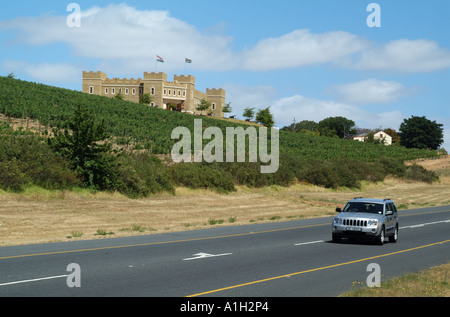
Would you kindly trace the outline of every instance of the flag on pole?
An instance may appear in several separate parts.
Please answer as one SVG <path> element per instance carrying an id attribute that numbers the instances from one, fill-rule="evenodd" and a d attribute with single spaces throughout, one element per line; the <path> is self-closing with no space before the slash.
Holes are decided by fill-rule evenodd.
<path id="1" fill-rule="evenodd" d="M 164 59 L 161 57 L 157 55 L 155 56 L 157 57 L 156 60 L 157 62 L 164 63 Z"/>
<path id="2" fill-rule="evenodd" d="M 185 58 L 185 63 L 191 64 L 192 62 L 192 60 L 187 58 Z"/>

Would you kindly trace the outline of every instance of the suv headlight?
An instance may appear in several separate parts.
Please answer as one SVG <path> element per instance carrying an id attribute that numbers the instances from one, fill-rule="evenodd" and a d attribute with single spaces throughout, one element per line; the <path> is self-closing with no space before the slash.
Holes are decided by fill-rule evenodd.
<path id="1" fill-rule="evenodd" d="M 378 226 L 378 222 L 379 224 L 378 220 L 369 220 L 368 222 L 368 226 Z"/>
<path id="2" fill-rule="evenodd" d="M 334 220 L 334 224 L 342 224 L 342 222 L 343 222 L 341 218 L 335 218 Z"/>

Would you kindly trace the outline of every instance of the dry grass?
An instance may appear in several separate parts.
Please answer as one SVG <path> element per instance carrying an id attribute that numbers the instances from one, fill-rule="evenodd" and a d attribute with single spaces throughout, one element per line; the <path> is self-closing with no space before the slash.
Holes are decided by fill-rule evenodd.
<path id="1" fill-rule="evenodd" d="M 213 225 L 240 225 L 265 222 L 291 220 L 334 215 L 335 206 L 343 206 L 347 200 L 356 196 L 392 198 L 400 208 L 417 208 L 450 204 L 450 182 L 444 177 L 440 183 L 431 184 L 415 183 L 389 178 L 382 183 L 374 184 L 363 184 L 362 190 L 331 190 L 309 185 L 300 184 L 286 188 L 275 186 L 258 189 L 239 188 L 236 193 L 224 195 L 205 190 L 191 190 L 184 188 L 178 188 L 176 196 L 165 194 L 145 199 L 133 200 L 118 194 L 98 193 L 94 194 L 83 190 L 71 192 L 67 191 L 49 191 L 36 188 L 31 188 L 20 194 L 0 192 L 0 246 L 40 243 L 99 238 L 98 229 L 112 234 L 107 237 L 118 237 L 209 228 Z M 447 171 L 446 164 L 450 165 L 450 160 L 443 160 L 433 168 L 438 172 Z"/>
<path id="2" fill-rule="evenodd" d="M 450 263 L 425 270 L 415 274 L 409 274 L 381 283 L 381 288 L 359 288 L 341 296 L 350 297 L 450 297 Z"/>

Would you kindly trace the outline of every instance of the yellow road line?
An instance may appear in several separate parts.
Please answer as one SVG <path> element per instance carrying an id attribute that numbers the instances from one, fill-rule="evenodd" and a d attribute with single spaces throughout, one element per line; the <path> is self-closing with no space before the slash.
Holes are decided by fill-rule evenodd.
<path id="1" fill-rule="evenodd" d="M 366 261 L 384 257 L 395 255 L 425 248 L 433 246 L 450 242 L 450 240 L 447 240 L 439 242 L 430 244 L 413 248 L 381 255 L 370 257 L 352 261 L 326 266 L 293 273 L 283 275 L 264 279 L 254 281 L 227 287 L 200 293 L 187 296 L 188 297 L 196 297 L 224 291 L 232 289 L 261 283 L 274 280 L 313 272 L 328 269 L 347 265 Z"/>

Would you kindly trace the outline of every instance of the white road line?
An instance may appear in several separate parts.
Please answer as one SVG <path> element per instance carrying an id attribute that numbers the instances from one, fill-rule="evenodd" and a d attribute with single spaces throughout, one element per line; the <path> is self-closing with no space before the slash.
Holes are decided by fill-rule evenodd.
<path id="1" fill-rule="evenodd" d="M 299 246 L 313 244 L 324 243 L 325 241 L 323 240 L 319 240 L 321 241 L 316 241 L 301 243 L 295 244 L 295 246 Z"/>
<path id="2" fill-rule="evenodd" d="M 55 279 L 60 278 L 64 278 L 70 276 L 68 275 L 59 275 L 61 276 L 56 276 L 40 278 L 27 280 L 10 282 L 8 283 L 4 283 L 0 284 L 0 288 L 2 286 L 5 286 L 17 284 L 35 282 L 45 280 Z"/>
<path id="3" fill-rule="evenodd" d="M 444 223 L 450 223 L 450 219 L 448 220 L 441 221 L 426 223 L 420 224 L 408 226 L 401 227 L 398 229 L 409 229 L 420 228 L 429 225 L 439 224 Z"/>

